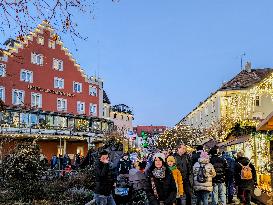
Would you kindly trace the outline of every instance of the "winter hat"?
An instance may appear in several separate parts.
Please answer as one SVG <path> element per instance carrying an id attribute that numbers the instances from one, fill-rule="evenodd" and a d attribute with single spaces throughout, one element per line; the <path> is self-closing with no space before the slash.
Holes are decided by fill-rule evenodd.
<path id="1" fill-rule="evenodd" d="M 172 156 L 168 156 L 167 158 L 167 162 L 172 162 L 176 163 L 176 161 L 174 157 Z"/>
<path id="2" fill-rule="evenodd" d="M 155 158 L 159 158 L 163 160 L 165 163 L 165 155 L 162 153 L 156 153 L 155 155 L 154 153 L 153 160 L 154 162 Z"/>
<path id="3" fill-rule="evenodd" d="M 209 156 L 207 152 L 203 151 L 202 151 L 200 155 L 200 158 L 207 159 L 209 159 Z"/>

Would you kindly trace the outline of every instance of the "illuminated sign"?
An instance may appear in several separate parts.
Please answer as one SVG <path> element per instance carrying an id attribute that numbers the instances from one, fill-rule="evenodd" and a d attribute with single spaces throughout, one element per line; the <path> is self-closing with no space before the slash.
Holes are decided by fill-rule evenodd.
<path id="1" fill-rule="evenodd" d="M 74 97 L 76 95 L 74 94 L 68 93 L 61 91 L 49 89 L 42 88 L 38 86 L 36 86 L 28 85 L 28 89 L 29 89 L 42 92 L 54 94 L 64 96 L 70 97 Z"/>

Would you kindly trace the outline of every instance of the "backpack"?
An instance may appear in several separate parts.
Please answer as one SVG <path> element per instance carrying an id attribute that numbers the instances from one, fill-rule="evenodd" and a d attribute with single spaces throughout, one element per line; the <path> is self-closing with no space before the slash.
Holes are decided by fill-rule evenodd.
<path id="1" fill-rule="evenodd" d="M 241 179 L 246 180 L 251 180 L 253 178 L 252 174 L 252 170 L 249 166 L 250 162 L 245 166 L 238 162 L 242 168 L 241 173 Z"/>
<path id="2" fill-rule="evenodd" d="M 200 183 L 205 183 L 207 180 L 206 172 L 205 167 L 205 165 L 202 166 L 201 163 L 200 165 L 197 176 L 197 181 Z"/>

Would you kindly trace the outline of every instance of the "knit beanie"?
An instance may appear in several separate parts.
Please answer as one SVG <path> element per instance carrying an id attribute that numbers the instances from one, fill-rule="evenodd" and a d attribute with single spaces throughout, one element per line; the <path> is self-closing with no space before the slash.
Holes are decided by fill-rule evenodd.
<path id="1" fill-rule="evenodd" d="M 162 153 L 156 153 L 155 155 L 154 153 L 153 160 L 154 162 L 155 158 L 159 158 L 163 160 L 165 163 L 165 155 Z"/>
<path id="2" fill-rule="evenodd" d="M 176 163 L 176 161 L 174 157 L 172 156 L 168 156 L 167 158 L 167 162 L 171 162 Z"/>
<path id="3" fill-rule="evenodd" d="M 203 151 L 202 151 L 200 155 L 200 158 L 207 159 L 209 159 L 209 156 L 207 152 Z"/>

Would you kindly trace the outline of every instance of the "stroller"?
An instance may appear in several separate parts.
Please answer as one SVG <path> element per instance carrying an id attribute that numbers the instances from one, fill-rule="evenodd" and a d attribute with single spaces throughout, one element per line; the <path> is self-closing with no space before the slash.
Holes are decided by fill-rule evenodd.
<path id="1" fill-rule="evenodd" d="M 117 205 L 130 205 L 131 203 L 130 204 L 131 195 L 131 191 L 129 183 L 128 176 L 126 175 L 119 175 L 117 179 L 117 183 L 116 186 L 114 193 L 114 198 Z"/>

